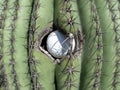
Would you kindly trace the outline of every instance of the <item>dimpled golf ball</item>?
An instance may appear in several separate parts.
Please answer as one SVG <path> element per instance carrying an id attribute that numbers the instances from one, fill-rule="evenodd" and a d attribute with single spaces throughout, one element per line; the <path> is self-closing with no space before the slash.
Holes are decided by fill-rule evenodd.
<path id="1" fill-rule="evenodd" d="M 71 44 L 70 45 L 70 41 L 69 37 L 67 37 L 63 34 L 60 32 L 56 30 L 56 31 L 51 32 L 48 36 L 47 39 L 47 44 L 46 42 L 47 46 L 47 49 L 50 54 L 56 58 L 61 58 L 66 56 L 68 52 L 68 50 L 71 48 L 69 48 Z M 76 40 L 72 39 L 72 52 L 74 50 L 75 46 L 75 41 Z"/>

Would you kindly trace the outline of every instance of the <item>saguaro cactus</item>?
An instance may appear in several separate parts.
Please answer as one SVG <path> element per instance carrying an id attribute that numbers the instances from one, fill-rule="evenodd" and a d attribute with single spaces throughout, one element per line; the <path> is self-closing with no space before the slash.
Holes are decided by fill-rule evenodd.
<path id="1" fill-rule="evenodd" d="M 3 44 L 3 47 L 1 51 L 3 51 L 2 56 L 2 61 L 4 74 L 0 74 L 3 76 L 1 76 L 2 80 L 0 81 L 4 84 L 1 86 L 3 90 L 14 90 L 29 89 L 30 87 L 30 85 L 28 85 L 30 81 L 30 77 L 26 74 L 28 74 L 28 66 L 27 61 L 26 61 L 28 56 L 27 55 L 27 49 L 26 51 L 27 43 L 27 34 L 29 22 L 30 11 L 31 9 L 31 3 L 33 2 L 29 2 L 26 0 L 27 1 L 21 0 L 5 0 L 1 6 L 2 9 L 3 7 L 4 17 L 5 18 L 1 17 L 3 22 L 2 21 L 3 28 L 2 26 L 1 31 L 3 36 L 2 40 Z"/>
<path id="2" fill-rule="evenodd" d="M 120 39 L 119 35 L 120 33 L 120 0 L 0 0 L 0 90 L 119 90 L 120 88 L 120 52 Z"/>

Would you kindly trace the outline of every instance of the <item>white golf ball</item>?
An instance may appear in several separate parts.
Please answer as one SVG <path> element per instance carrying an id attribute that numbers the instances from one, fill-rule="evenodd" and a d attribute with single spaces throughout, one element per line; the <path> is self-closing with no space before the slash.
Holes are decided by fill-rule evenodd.
<path id="1" fill-rule="evenodd" d="M 55 31 L 53 32 L 48 35 L 47 42 L 47 49 L 50 54 L 56 58 L 61 58 L 66 56 L 68 52 L 69 48 L 71 44 L 70 43 L 70 39 L 71 38 L 67 37 L 60 32 L 59 31 Z M 72 39 L 72 52 L 75 48 L 75 41 L 76 40 Z"/>

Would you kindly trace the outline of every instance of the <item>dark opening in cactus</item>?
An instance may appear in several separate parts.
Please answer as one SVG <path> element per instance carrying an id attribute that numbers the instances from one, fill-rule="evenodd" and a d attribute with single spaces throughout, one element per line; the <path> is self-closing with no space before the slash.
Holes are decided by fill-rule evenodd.
<path id="1" fill-rule="evenodd" d="M 120 90 L 120 0 L 0 0 L 0 90 Z"/>

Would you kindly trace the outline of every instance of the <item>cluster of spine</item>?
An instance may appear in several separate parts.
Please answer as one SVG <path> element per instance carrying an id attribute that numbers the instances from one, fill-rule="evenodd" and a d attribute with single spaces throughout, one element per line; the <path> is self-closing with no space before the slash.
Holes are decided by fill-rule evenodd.
<path id="1" fill-rule="evenodd" d="M 57 26 L 57 29 L 63 29 L 65 32 L 70 33 L 71 32 L 72 33 L 76 33 L 79 29 L 80 31 L 81 26 L 80 28 L 80 23 L 78 13 L 77 0 L 61 0 L 57 1 L 55 0 L 55 5 L 54 9 L 55 7 L 54 14 L 54 24 L 56 28 Z"/>
<path id="2" fill-rule="evenodd" d="M 94 60 L 93 61 L 92 63 L 94 64 L 93 70 L 95 70 L 91 73 L 92 79 L 91 77 L 91 82 L 93 79 L 92 85 L 91 83 L 92 90 L 96 90 L 100 89 L 100 83 L 101 71 L 103 56 L 103 49 L 102 38 L 102 34 L 100 24 L 99 17 L 97 13 L 96 8 L 94 1 L 95 0 L 91 0 L 90 4 L 91 2 L 91 8 L 92 16 L 91 14 L 92 19 L 92 23 L 91 27 L 93 27 L 94 33 L 93 35 L 95 35 L 95 37 L 93 37 L 94 42 L 95 41 L 93 46 L 92 47 L 93 48 L 95 48 L 95 50 L 93 50 L 92 54 L 90 56 L 92 57 L 93 56 L 92 60 L 90 61 Z M 89 46 L 91 47 L 91 45 Z M 94 56 L 95 54 L 95 58 Z"/>
<path id="3" fill-rule="evenodd" d="M 119 7 L 119 2 L 116 0 L 110 1 L 112 0 L 107 0 L 106 4 L 107 3 L 108 4 L 108 8 L 111 14 L 111 18 L 113 25 L 113 30 L 112 28 L 114 35 L 115 33 L 114 41 L 112 42 L 116 43 L 114 45 L 115 48 L 113 49 L 115 50 L 114 55 L 114 59 L 113 57 L 114 63 L 114 71 L 111 73 L 113 73 L 112 84 L 111 82 L 112 86 L 112 89 L 115 90 L 119 89 L 120 81 L 119 77 L 120 71 L 119 72 L 120 66 L 119 67 L 120 63 L 119 65 L 120 61 L 120 30 L 119 32 L 120 28 L 120 13 L 118 9 Z"/>
<path id="4" fill-rule="evenodd" d="M 76 41 L 76 45 L 77 47 L 77 42 L 81 42 L 79 41 L 81 37 L 79 38 L 77 37 L 79 37 L 81 33 L 81 28 L 79 16 L 77 4 L 77 0 L 58 0 L 60 1 L 55 0 L 55 5 L 54 9 L 55 7 L 54 14 L 54 23 L 55 29 L 68 33 L 73 33 L 75 37 Z M 56 71 L 56 75 L 57 89 L 60 90 L 78 90 L 79 88 L 80 79 L 81 63 L 81 57 L 80 53 L 76 53 L 80 55 L 75 56 L 74 53 L 79 52 L 78 48 L 81 49 L 79 43 L 79 45 L 75 51 L 73 53 L 71 50 L 72 44 L 69 48 L 71 49 L 69 50 L 68 51 L 68 56 L 67 58 L 63 58 L 63 62 L 61 62 L 58 66 L 57 64 Z M 79 31 L 80 33 L 78 33 Z M 69 36 L 68 38 L 70 38 Z"/>
<path id="5" fill-rule="evenodd" d="M 95 33 L 94 32 L 95 37 L 93 39 L 95 42 L 93 46 L 91 47 L 94 48 L 95 48 L 95 50 L 92 54 L 94 56 L 95 54 L 95 57 L 91 60 L 93 60 L 94 68 L 93 66 L 94 70 L 92 74 L 91 72 L 92 79 L 91 77 L 91 82 L 93 79 L 93 83 L 91 84 L 92 90 L 99 90 L 100 88 L 100 84 L 101 70 L 102 66 L 103 54 L 103 48 L 102 37 L 102 33 L 100 25 L 99 17 L 97 13 L 96 8 L 94 1 L 95 0 L 91 0 L 91 8 L 92 16 L 91 14 L 92 18 L 92 26 L 90 26 L 94 28 L 92 29 L 96 31 L 94 31 Z M 89 56 L 93 57 L 91 55 Z"/>
<path id="6" fill-rule="evenodd" d="M 34 0 L 33 3 L 31 14 L 31 18 L 29 32 L 29 59 L 28 61 L 29 65 L 29 69 L 31 80 L 31 85 L 33 90 L 55 90 L 54 79 L 54 67 L 55 67 L 54 63 L 52 63 L 49 57 L 42 52 L 40 50 L 40 48 L 46 47 L 44 46 L 46 45 L 42 46 L 44 47 L 40 46 L 39 42 L 47 42 L 45 41 L 38 41 L 43 39 L 41 38 L 45 38 L 44 37 L 43 33 L 42 33 L 44 30 L 49 30 L 45 28 L 49 28 L 52 27 L 52 24 L 49 24 L 53 22 L 53 0 Z M 43 35 L 43 37 L 38 37 L 41 36 Z M 47 32 L 49 31 L 45 31 Z"/>
<path id="7" fill-rule="evenodd" d="M 83 27 L 83 31 L 85 35 L 85 42 L 83 52 L 83 57 L 81 75 L 81 80 L 80 89 L 83 90 L 98 90 L 100 89 L 100 85 L 101 81 L 100 83 L 101 72 L 103 56 L 103 51 L 102 36 L 102 32 L 101 30 L 99 17 L 97 13 L 97 12 L 94 0 L 86 1 L 80 0 L 79 3 L 79 4 L 82 3 L 81 7 L 80 5 L 79 7 L 81 14 L 80 12 L 81 16 L 81 22 Z M 88 10 L 85 12 L 83 11 Z"/>
<path id="8" fill-rule="evenodd" d="M 39 81 L 38 83 L 38 74 L 36 70 L 36 61 L 33 55 L 33 49 L 35 48 L 34 41 L 34 36 L 36 28 L 36 21 L 38 17 L 37 12 L 37 11 L 39 7 L 39 5 L 38 0 L 37 0 L 33 1 L 33 2 L 32 6 L 33 4 L 32 8 L 33 6 L 31 13 L 31 21 L 30 22 L 32 23 L 30 23 L 29 38 L 29 50 L 28 48 L 29 52 L 29 62 L 28 60 L 29 64 L 29 70 L 31 79 L 32 89 L 35 90 L 41 90 L 41 85 Z"/>
<path id="9" fill-rule="evenodd" d="M 18 78 L 16 71 L 15 66 L 16 68 L 15 64 L 16 66 L 16 63 L 14 55 L 16 53 L 15 50 L 14 46 L 15 44 L 15 37 L 14 33 L 17 31 L 15 31 L 16 27 L 15 24 L 18 17 L 18 13 L 17 12 L 19 8 L 19 0 L 15 1 L 17 0 L 15 0 L 11 3 L 14 3 L 11 5 L 13 5 L 9 11 L 10 12 L 11 10 L 11 14 L 12 12 L 10 19 L 11 17 L 11 21 L 10 24 L 11 24 L 9 28 L 11 29 L 9 29 L 10 31 L 9 35 L 10 34 L 9 42 L 10 40 L 10 46 L 9 44 L 10 51 L 9 49 L 10 54 L 10 58 L 9 63 L 11 70 L 10 74 L 11 72 L 10 76 L 14 79 L 12 79 L 12 83 L 11 84 L 15 86 L 15 90 L 20 90 L 19 85 L 18 79 L 17 76 Z"/>
<path id="10" fill-rule="evenodd" d="M 4 65 L 3 54 L 4 56 L 3 51 L 3 46 L 4 48 L 3 43 L 4 30 L 3 30 L 5 26 L 6 10 L 7 10 L 7 0 L 1 0 L 0 3 L 0 85 L 1 89 L 7 89 L 7 83 L 8 85 L 7 80 L 4 68 Z"/>
<path id="11" fill-rule="evenodd" d="M 17 18 L 15 22 L 15 30 L 14 34 L 15 38 L 15 42 L 14 46 L 15 52 L 14 54 L 16 67 L 15 68 L 17 76 L 17 82 L 15 83 L 18 83 L 19 87 L 20 90 L 30 90 L 31 88 L 30 81 L 30 77 L 28 73 L 29 66 L 28 65 L 27 58 L 28 60 L 27 51 L 27 40 L 28 28 L 30 27 L 28 27 L 30 19 L 30 14 L 32 6 L 31 7 L 32 3 L 32 0 L 31 1 L 29 0 L 16 0 L 18 1 L 18 5 L 17 2 L 13 4 L 17 5 L 16 6 L 16 9 L 14 10 L 17 10 Z M 27 69 L 24 69 L 25 68 Z"/>
<path id="12" fill-rule="evenodd" d="M 96 5 L 99 17 L 100 17 L 100 21 L 101 25 L 103 40 L 103 60 L 102 67 L 101 84 L 101 89 L 104 90 L 118 90 L 119 88 L 119 64 L 118 66 L 119 62 L 119 23 L 120 25 L 119 18 L 120 13 L 119 15 L 118 4 L 119 4 L 117 0 L 108 0 L 104 1 L 104 0 L 99 1 L 95 0 Z M 101 4 L 102 6 L 99 5 Z"/>
<path id="13" fill-rule="evenodd" d="M 64 61 L 59 65 L 57 65 L 56 70 L 56 76 L 57 84 L 56 82 L 57 86 L 56 88 L 59 90 L 79 90 L 79 86 L 80 80 L 79 82 L 80 74 L 80 64 L 81 64 L 79 60 L 80 60 L 80 56 L 78 57 L 77 58 L 72 55 L 70 56 L 68 57 L 70 58 L 64 59 Z"/>

